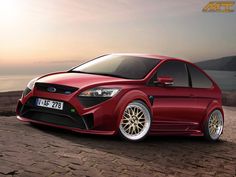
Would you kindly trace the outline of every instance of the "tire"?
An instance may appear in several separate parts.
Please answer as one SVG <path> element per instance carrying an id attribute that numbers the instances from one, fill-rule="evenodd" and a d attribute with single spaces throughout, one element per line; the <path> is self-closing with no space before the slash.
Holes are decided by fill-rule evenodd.
<path id="1" fill-rule="evenodd" d="M 146 104 L 141 101 L 137 101 L 137 100 L 128 104 L 123 113 L 123 115 L 120 122 L 119 128 L 120 136 L 126 140 L 134 142 L 143 140 L 148 134 L 151 126 L 151 122 L 152 120 L 150 111 Z"/>
<path id="2" fill-rule="evenodd" d="M 213 142 L 217 141 L 220 137 L 223 131 L 224 122 L 223 117 L 223 116 L 220 110 L 217 109 L 211 112 L 211 113 L 206 120 L 204 124 L 204 137 L 209 141 L 213 141 Z"/>

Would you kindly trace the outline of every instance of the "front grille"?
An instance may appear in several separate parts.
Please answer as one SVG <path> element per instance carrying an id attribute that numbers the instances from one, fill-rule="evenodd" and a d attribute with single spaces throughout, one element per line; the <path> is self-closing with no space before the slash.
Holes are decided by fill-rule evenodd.
<path id="1" fill-rule="evenodd" d="M 43 112 L 39 112 L 36 110 L 32 110 L 27 112 L 24 114 L 24 117 L 34 120 L 43 122 L 47 123 L 51 123 L 57 125 L 70 127 L 77 128 L 81 128 L 85 129 L 84 124 L 78 121 L 77 122 L 72 119 L 69 117 L 63 115 L 59 115 Z"/>
<path id="2" fill-rule="evenodd" d="M 56 93 L 65 94 L 70 94 L 76 91 L 77 90 L 79 89 L 74 87 L 61 85 L 55 84 L 50 84 L 46 83 L 36 82 L 35 84 L 35 88 L 36 88 L 41 91 L 48 92 Z"/>
<path id="3" fill-rule="evenodd" d="M 56 110 L 48 108 L 40 107 L 39 107 L 35 105 L 36 99 L 35 97 L 31 97 L 21 109 L 18 108 L 20 117 L 21 116 L 30 119 L 47 123 L 51 123 L 57 125 L 70 127 L 84 129 L 92 129 L 93 127 L 93 118 L 89 118 L 89 123 L 87 119 L 82 117 L 76 112 L 74 107 L 65 101 L 63 110 Z"/>

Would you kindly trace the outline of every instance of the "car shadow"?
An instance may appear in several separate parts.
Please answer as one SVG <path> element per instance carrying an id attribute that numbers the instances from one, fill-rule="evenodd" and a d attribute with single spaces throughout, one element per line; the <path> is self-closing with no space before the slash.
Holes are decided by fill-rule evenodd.
<path id="1" fill-rule="evenodd" d="M 184 166 L 190 162 L 194 164 L 198 167 L 203 163 L 210 161 L 216 163 L 222 162 L 218 159 L 230 159 L 232 154 L 236 148 L 236 143 L 224 140 L 220 140 L 214 143 L 206 141 L 204 138 L 200 137 L 161 136 L 149 136 L 143 141 L 135 143 L 122 140 L 117 136 L 104 136 L 81 134 L 55 128 L 40 126 L 36 126 L 37 129 L 44 132 L 55 136 L 59 138 L 71 141 L 75 145 L 82 146 L 89 149 L 94 150 L 100 151 L 111 154 L 118 155 L 116 156 L 132 159 L 136 161 L 140 161 L 144 163 L 151 161 L 160 165 L 169 166 L 178 163 L 182 169 Z"/>

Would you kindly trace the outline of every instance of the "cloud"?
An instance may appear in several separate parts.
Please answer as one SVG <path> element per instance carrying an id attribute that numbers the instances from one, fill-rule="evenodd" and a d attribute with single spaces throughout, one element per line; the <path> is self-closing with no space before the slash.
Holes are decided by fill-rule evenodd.
<path id="1" fill-rule="evenodd" d="M 165 16 L 173 16 L 182 14 L 187 14 L 196 11 L 201 11 L 202 5 L 203 3 L 200 1 L 189 0 L 179 1 L 172 1 L 150 0 L 146 1 L 140 0 L 131 0 L 127 1 L 123 0 L 70 0 L 71 1 L 65 0 L 25 0 L 31 8 L 28 12 L 33 14 L 32 18 L 45 21 L 50 21 L 56 23 L 65 23 L 82 22 L 86 23 L 91 22 L 99 23 L 116 21 L 125 22 L 123 21 L 138 20 L 152 17 Z"/>
<path id="2" fill-rule="evenodd" d="M 234 52 L 236 36 L 235 33 L 236 27 L 234 18 L 229 15 L 223 14 L 205 14 L 200 11 L 209 0 L 183 0 L 179 1 L 167 0 L 80 0 L 0 0 L 0 8 L 3 2 L 18 2 L 14 7 L 18 14 L 13 16 L 12 15 L 9 22 L 0 12 L 0 31 L 0 60 L 1 64 L 22 64 L 31 63 L 46 64 L 54 63 L 58 65 L 64 61 L 68 63 L 73 63 L 72 60 L 92 58 L 105 53 L 123 52 L 156 53 L 178 57 L 191 58 L 195 58 L 223 56 Z"/>

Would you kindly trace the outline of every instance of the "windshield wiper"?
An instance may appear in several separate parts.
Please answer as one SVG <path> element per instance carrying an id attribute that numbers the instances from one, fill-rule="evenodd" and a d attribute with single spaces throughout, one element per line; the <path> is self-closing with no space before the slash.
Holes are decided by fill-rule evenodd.
<path id="1" fill-rule="evenodd" d="M 70 70 L 66 72 L 80 73 L 89 74 L 93 74 L 91 73 L 80 71 Z"/>
<path id="2" fill-rule="evenodd" d="M 68 72 L 80 73 L 85 74 L 101 75 L 106 76 L 117 77 L 118 78 L 131 79 L 123 76 L 111 74 L 105 73 L 97 73 L 87 72 L 81 71 L 69 70 Z"/>
<path id="3" fill-rule="evenodd" d="M 105 73 L 92 73 L 90 74 L 101 75 L 114 77 L 120 78 L 129 79 L 131 79 L 123 76 L 111 74 Z"/>

